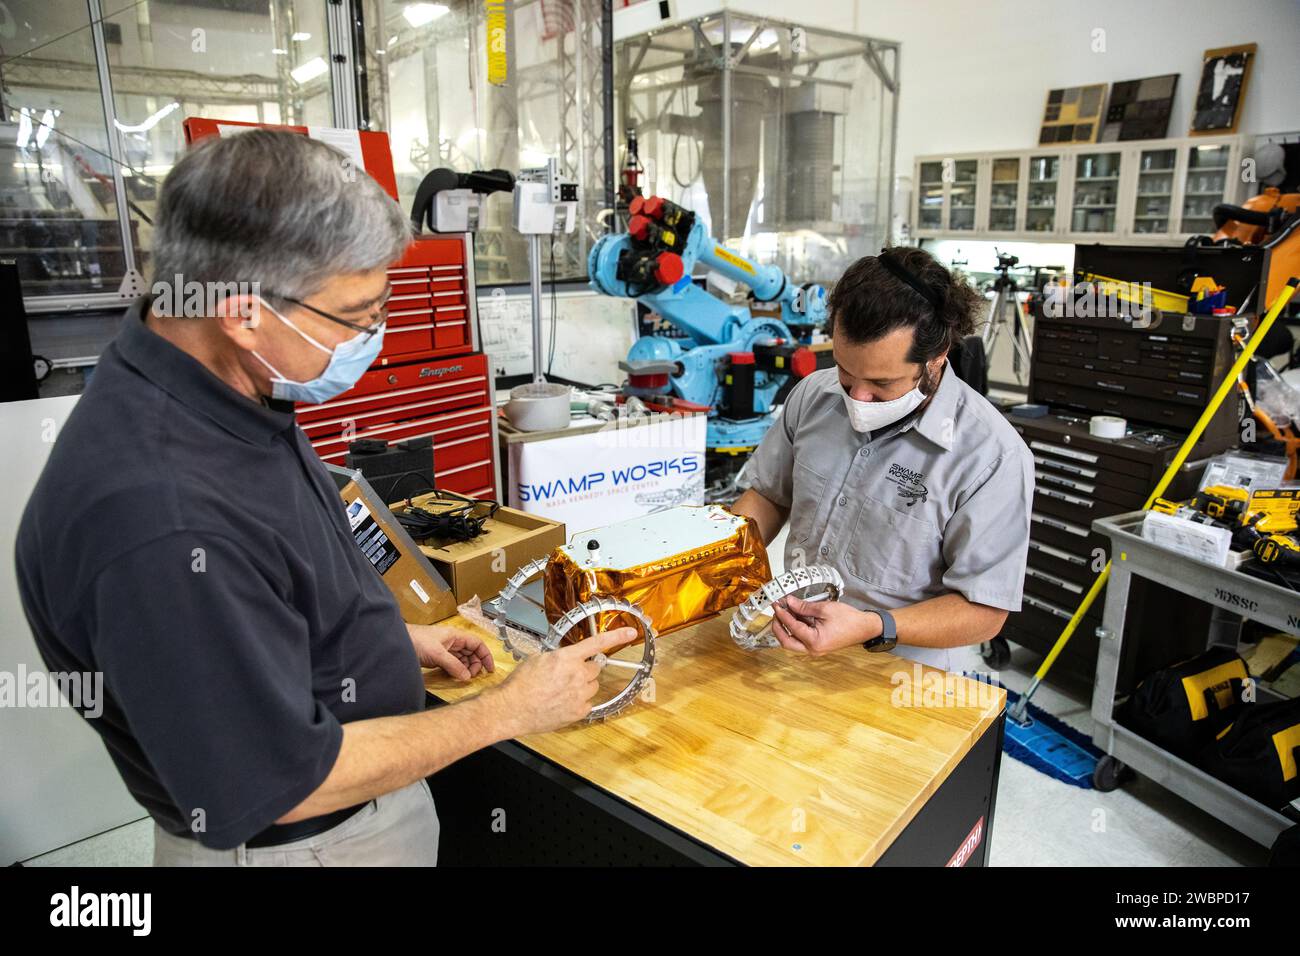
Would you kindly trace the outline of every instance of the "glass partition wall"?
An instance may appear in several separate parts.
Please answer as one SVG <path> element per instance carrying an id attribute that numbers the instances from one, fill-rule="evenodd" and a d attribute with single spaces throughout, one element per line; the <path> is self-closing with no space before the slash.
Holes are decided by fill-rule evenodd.
<path id="1" fill-rule="evenodd" d="M 181 120 L 193 116 L 276 123 L 327 125 L 335 123 L 326 4 L 312 0 L 204 0 L 190 3 L 171 0 L 65 0 L 58 3 L 26 4 L 0 54 L 0 257 L 16 259 L 29 311 L 108 305 L 135 297 L 147 275 L 157 188 L 183 147 Z"/>
<path id="2" fill-rule="evenodd" d="M 505 76 L 488 78 L 486 4 L 467 0 L 417 3 L 400 0 L 361 0 L 370 128 L 389 132 L 402 203 L 408 206 L 422 177 L 433 168 L 448 167 L 461 171 L 497 168 L 511 171 L 544 165 L 550 156 L 559 159 L 562 174 L 582 185 L 577 233 L 556 239 L 554 272 L 543 262 L 543 273 L 563 278 L 585 278 L 589 247 L 604 231 L 605 185 L 603 91 L 601 55 L 601 3 L 597 0 L 520 0 L 506 5 Z M 527 282 L 526 240 L 511 228 L 511 197 L 500 193 L 487 199 L 476 239 L 476 275 L 481 283 Z"/>
<path id="3" fill-rule="evenodd" d="M 891 216 L 899 50 L 897 44 L 731 12 L 720 12 L 619 41 L 614 48 L 617 131 L 635 130 L 645 174 L 643 188 L 694 210 L 715 237 L 758 261 L 776 263 L 797 281 L 833 281 L 858 257 L 876 252 L 887 241 Z M 943 186 L 937 169 L 934 182 L 921 186 L 928 190 Z"/>
<path id="4" fill-rule="evenodd" d="M 587 249 L 604 228 L 604 162 L 599 0 L 525 1 L 507 5 L 507 74 L 499 85 L 486 82 L 485 4 L 464 0 L 436 3 L 366 0 L 334 5 L 325 0 L 70 0 L 33 6 L 16 21 L 17 33 L 0 47 L 0 255 L 17 258 L 30 312 L 111 306 L 134 297 L 147 279 L 157 188 L 184 147 L 181 122 L 191 116 L 254 122 L 370 128 L 389 132 L 402 205 L 409 206 L 420 179 L 433 168 L 519 170 L 558 157 L 564 173 L 584 184 L 581 232 L 556 241 L 555 276 L 584 278 Z M 518 282 L 527 280 L 525 245 L 509 228 L 511 198 L 502 194 L 490 198 L 476 244 L 479 281 Z"/>

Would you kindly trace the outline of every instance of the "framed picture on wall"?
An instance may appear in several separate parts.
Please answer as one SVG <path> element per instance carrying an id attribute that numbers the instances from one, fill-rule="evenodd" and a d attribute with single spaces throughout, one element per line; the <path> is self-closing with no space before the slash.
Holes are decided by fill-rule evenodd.
<path id="1" fill-rule="evenodd" d="M 1236 131 L 1251 69 L 1258 45 L 1251 43 L 1205 51 L 1200 79 L 1196 95 L 1190 133 L 1194 135 L 1225 134 Z"/>
<path id="2" fill-rule="evenodd" d="M 1106 98 L 1107 83 L 1049 90 L 1040 127 L 1039 145 L 1082 143 L 1091 143 L 1097 140 Z"/>
<path id="3" fill-rule="evenodd" d="M 1105 119 L 1098 142 L 1108 142 L 1166 138 L 1168 127 L 1179 74 L 1174 73 L 1114 83 L 1111 87 Z"/>

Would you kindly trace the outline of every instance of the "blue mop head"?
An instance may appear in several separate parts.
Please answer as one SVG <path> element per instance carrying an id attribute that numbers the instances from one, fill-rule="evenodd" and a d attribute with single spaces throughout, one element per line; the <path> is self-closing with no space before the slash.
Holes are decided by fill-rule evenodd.
<path id="1" fill-rule="evenodd" d="M 1093 789 L 1093 773 L 1098 761 L 1103 754 L 1086 736 L 1051 714 L 1030 703 L 1026 709 L 1027 726 L 1020 726 L 1011 716 L 1011 712 L 1021 696 L 1004 687 L 1007 694 L 1007 718 L 1005 722 L 1004 749 L 1007 755 L 1066 784 L 1085 789 Z M 980 675 L 981 679 L 988 680 L 988 675 Z"/>

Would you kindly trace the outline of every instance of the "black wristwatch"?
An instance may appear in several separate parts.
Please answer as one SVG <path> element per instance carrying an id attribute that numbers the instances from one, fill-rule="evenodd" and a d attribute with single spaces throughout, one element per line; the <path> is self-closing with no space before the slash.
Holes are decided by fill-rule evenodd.
<path id="1" fill-rule="evenodd" d="M 878 636 L 863 642 L 863 647 L 869 652 L 879 652 L 892 650 L 897 645 L 897 634 L 895 620 L 890 612 L 879 609 L 872 608 L 867 610 L 878 615 L 882 623 L 882 633 Z"/>

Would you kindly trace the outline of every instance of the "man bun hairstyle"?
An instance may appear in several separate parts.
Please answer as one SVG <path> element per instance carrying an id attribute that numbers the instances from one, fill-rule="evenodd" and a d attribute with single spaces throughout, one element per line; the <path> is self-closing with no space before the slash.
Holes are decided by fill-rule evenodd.
<path id="1" fill-rule="evenodd" d="M 973 333 L 985 301 L 963 273 L 945 268 L 926 251 L 913 247 L 893 247 L 882 250 L 879 256 L 862 257 L 847 270 L 833 288 L 828 301 L 829 331 L 837 331 L 852 343 L 860 344 L 874 341 L 900 328 L 913 327 L 915 339 L 908 360 L 926 364 L 952 349 L 964 337 Z"/>

